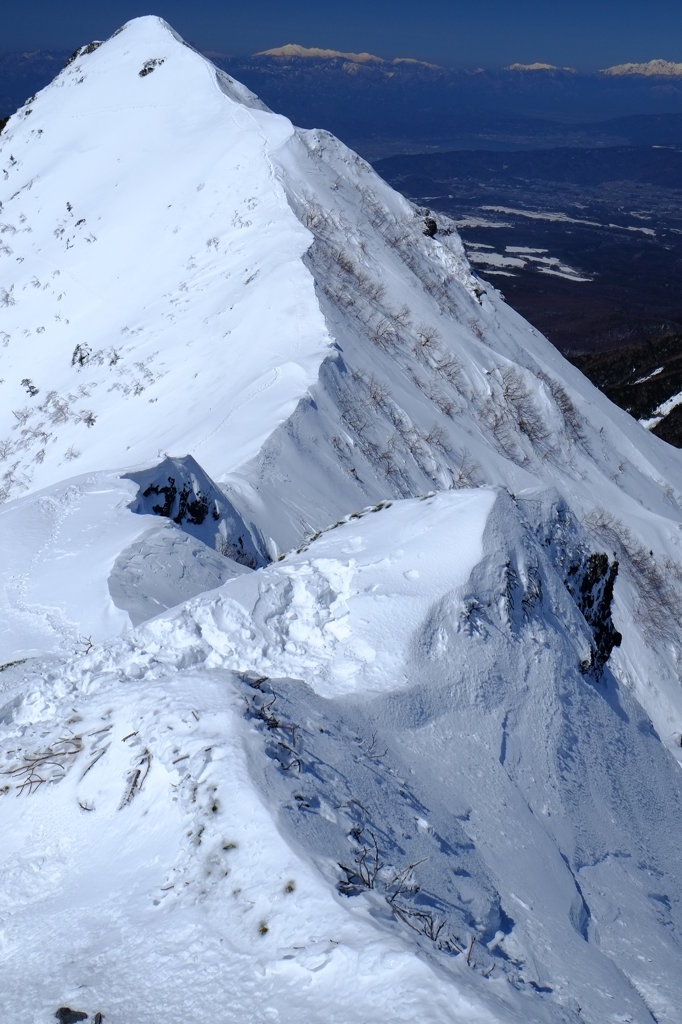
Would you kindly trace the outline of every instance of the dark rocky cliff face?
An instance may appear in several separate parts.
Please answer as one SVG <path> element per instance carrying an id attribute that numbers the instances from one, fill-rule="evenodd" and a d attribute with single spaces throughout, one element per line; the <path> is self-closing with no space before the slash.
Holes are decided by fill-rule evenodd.
<path id="1" fill-rule="evenodd" d="M 613 648 L 620 645 L 623 636 L 615 629 L 611 613 L 614 586 L 618 571 L 618 561 L 609 562 L 608 556 L 604 553 L 593 553 L 588 556 L 586 560 L 573 563 L 569 566 L 565 584 L 590 628 L 593 636 L 593 645 L 590 659 L 583 662 L 582 668 L 585 673 L 592 672 L 596 678 L 600 677 Z"/>
<path id="2" fill-rule="evenodd" d="M 179 528 L 200 540 L 221 554 L 249 568 L 256 568 L 269 562 L 264 543 L 256 527 L 248 525 L 234 504 L 203 470 L 191 456 L 182 458 L 167 458 L 157 466 L 141 472 L 126 475 L 139 486 L 139 492 L 131 507 L 135 513 L 158 515 L 172 520 Z"/>

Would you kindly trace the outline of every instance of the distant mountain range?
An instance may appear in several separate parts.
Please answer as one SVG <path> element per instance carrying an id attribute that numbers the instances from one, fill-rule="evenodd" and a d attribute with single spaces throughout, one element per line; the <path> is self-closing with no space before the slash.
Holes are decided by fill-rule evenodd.
<path id="1" fill-rule="evenodd" d="M 436 64 L 409 57 L 396 57 L 389 60 L 367 52 L 358 53 L 341 51 L 330 49 L 308 48 L 298 44 L 287 44 L 281 47 L 260 51 L 252 56 L 256 58 L 260 57 L 289 59 L 294 58 L 321 60 L 339 60 L 356 64 L 388 65 L 392 67 L 402 64 L 418 65 L 424 67 L 441 70 Z"/>
<path id="2" fill-rule="evenodd" d="M 243 57 L 212 51 L 208 55 L 220 67 L 238 76 L 275 108 L 284 110 L 304 127 L 325 124 L 354 143 L 377 135 L 377 114 L 381 114 L 382 134 L 430 138 L 449 134 L 501 114 L 526 118 L 561 117 L 592 120 L 640 113 L 663 114 L 682 109 L 682 64 L 657 58 L 642 64 L 620 64 L 589 75 L 547 63 L 510 63 L 506 68 L 450 68 L 410 57 L 384 58 L 368 52 L 355 53 L 291 43 Z M 0 53 L 0 114 L 9 114 L 29 96 L 49 82 L 68 57 L 68 51 L 35 50 Z M 357 106 L 358 93 L 370 87 L 373 91 L 369 112 Z"/>
<path id="3" fill-rule="evenodd" d="M 682 64 L 659 59 L 655 59 L 645 63 L 627 63 L 613 66 L 602 70 L 601 74 L 615 76 L 641 75 L 651 77 L 682 77 Z"/>
<path id="4" fill-rule="evenodd" d="M 560 72 L 572 74 L 577 74 L 576 69 L 571 67 L 559 67 L 555 65 L 539 62 L 529 64 L 517 63 L 513 63 L 507 66 L 504 70 L 519 72 Z"/>

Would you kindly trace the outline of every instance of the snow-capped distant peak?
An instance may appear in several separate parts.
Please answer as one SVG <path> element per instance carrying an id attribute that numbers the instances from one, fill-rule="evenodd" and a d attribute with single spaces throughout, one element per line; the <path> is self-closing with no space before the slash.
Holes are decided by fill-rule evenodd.
<path id="1" fill-rule="evenodd" d="M 662 59 L 655 59 L 642 63 L 625 63 L 601 69 L 601 74 L 611 76 L 623 76 L 634 75 L 643 76 L 682 77 L 682 62 L 674 62 Z"/>
<path id="2" fill-rule="evenodd" d="M 431 68 L 438 68 L 436 64 L 410 57 L 398 57 L 391 59 L 386 59 L 368 52 L 348 52 L 332 49 L 313 47 L 305 47 L 299 44 L 290 43 L 280 47 L 257 52 L 253 56 L 258 57 L 287 58 L 325 60 L 341 60 L 349 63 L 371 65 L 416 65 Z"/>
<path id="3" fill-rule="evenodd" d="M 260 57 L 264 56 L 271 57 L 313 59 L 341 59 L 358 63 L 383 63 L 384 59 L 368 52 L 347 52 L 330 49 L 311 47 L 305 47 L 299 44 L 290 43 L 280 47 L 257 52 L 253 56 Z"/>
<path id="4" fill-rule="evenodd" d="M 504 68 L 505 70 L 519 72 L 561 72 L 571 74 L 575 74 L 576 70 L 569 66 L 558 66 L 548 63 L 536 62 L 531 64 L 517 63 L 513 63 Z"/>

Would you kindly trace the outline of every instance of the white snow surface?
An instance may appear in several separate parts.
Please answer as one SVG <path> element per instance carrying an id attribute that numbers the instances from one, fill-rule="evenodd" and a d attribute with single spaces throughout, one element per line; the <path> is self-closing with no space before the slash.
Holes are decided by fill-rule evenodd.
<path id="1" fill-rule="evenodd" d="M 492 251 L 494 246 L 478 243 L 466 244 L 470 261 L 483 267 L 485 272 L 492 275 L 512 277 L 517 275 L 512 271 L 522 270 L 529 265 L 541 273 L 560 277 L 578 283 L 587 283 L 593 279 L 582 272 L 562 262 L 558 258 L 547 255 L 548 250 L 522 246 L 505 246 L 504 254 Z M 486 226 L 481 224 L 476 226 Z"/>
<path id="2" fill-rule="evenodd" d="M 671 413 L 673 409 L 682 404 L 682 391 L 667 399 L 657 407 L 652 417 L 643 419 L 639 421 L 645 428 L 650 429 L 658 424 L 660 421 Z M 653 372 L 649 377 L 654 377 L 659 370 Z M 646 380 L 651 378 L 643 378 Z"/>
<path id="3" fill-rule="evenodd" d="M 10 120 L 0 139 L 0 453 L 4 504 L 0 508 L 0 1005 L 8 1021 L 48 1024 L 60 1006 L 103 1016 L 107 1023 L 161 1024 L 171 1016 L 203 1022 L 460 1021 L 496 1024 L 672 1024 L 680 1018 L 682 735 L 681 456 L 613 406 L 471 271 L 454 226 L 443 217 L 430 238 L 423 217 L 330 134 L 297 129 L 183 43 L 160 18 L 136 19 L 96 49 L 89 47 Z M 193 488 L 188 514 L 146 515 L 170 477 Z M 231 560 L 241 536 L 244 565 Z"/>
<path id="4" fill-rule="evenodd" d="M 63 478 L 69 459 L 83 472 L 108 464 L 113 446 L 129 465 L 147 462 L 183 440 L 187 450 L 201 450 L 206 471 L 223 475 L 252 455 L 314 380 L 330 339 L 315 299 L 312 280 L 300 261 L 310 237 L 290 209 L 270 157 L 294 135 L 290 121 L 259 109 L 246 93 L 152 18 L 139 20 L 91 54 L 76 60 L 31 104 L 21 109 L 3 134 L 2 328 L 4 341 L 2 423 L 13 451 L 27 451 L 16 473 L 17 486 L 41 487 Z M 40 391 L 28 399 L 19 381 L 28 377 Z M 20 425 L 31 433 L 12 446 Z M 148 60 L 158 62 L 147 75 L 139 76 Z M 94 407 L 97 421 L 88 427 L 86 413 Z M 258 359 L 248 358 L 258 338 Z"/>
<path id="5" fill-rule="evenodd" d="M 655 236 L 654 229 L 631 225 L 605 224 L 590 220 L 574 218 L 562 212 L 540 211 L 535 211 L 517 208 L 511 208 L 503 206 L 485 205 L 480 208 L 487 211 L 523 217 L 530 219 L 542 220 L 604 228 L 611 230 L 623 230 L 642 233 L 649 236 Z"/>
<path id="6" fill-rule="evenodd" d="M 421 1012 L 440 1020 L 634 1021 L 674 1021 L 678 991 L 680 869 L 676 826 L 682 807 L 682 777 L 632 696 L 610 675 L 594 686 L 574 668 L 587 647 L 587 632 L 553 564 L 574 526 L 559 520 L 549 546 L 533 536 L 542 496 L 513 500 L 505 493 L 480 488 L 382 506 L 323 534 L 301 553 L 240 579 L 76 660 L 9 667 L 2 673 L 3 767 L 3 996 L 17 1018 L 43 1022 L 58 1003 L 103 1013 L 113 1020 L 157 1021 L 190 1008 L 197 1019 L 347 1019 L 351 1005 L 363 1020 L 408 1021 Z M 518 582 L 504 580 L 510 554 Z"/>

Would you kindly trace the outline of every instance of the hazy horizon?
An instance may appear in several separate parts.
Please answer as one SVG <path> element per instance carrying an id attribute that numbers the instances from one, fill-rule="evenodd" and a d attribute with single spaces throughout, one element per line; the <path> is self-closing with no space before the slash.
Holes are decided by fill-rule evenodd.
<path id="1" fill-rule="evenodd" d="M 213 0 L 194 8 L 173 0 L 144 5 L 126 0 L 107 0 L 94 9 L 71 0 L 58 7 L 41 0 L 29 6 L 17 6 L 5 13 L 2 51 L 20 50 L 73 49 L 94 39 L 108 38 L 124 22 L 143 14 L 158 14 L 195 47 L 240 57 L 291 43 L 346 52 L 366 51 L 385 58 L 408 57 L 461 68 L 499 68 L 512 63 L 546 63 L 587 72 L 626 62 L 640 63 L 655 59 L 682 61 L 682 44 L 675 53 L 671 40 L 682 39 L 682 6 L 667 0 L 656 0 L 645 8 L 631 0 L 621 3 L 616 19 L 611 11 L 580 0 L 554 8 L 534 0 L 521 0 L 512 6 L 502 0 L 484 0 L 474 7 L 459 0 L 428 0 L 417 9 L 405 0 L 378 0 L 371 6 L 350 0 L 341 8 L 300 0 L 284 6 L 272 0 L 255 0 L 248 10 L 238 5 L 223 6 Z"/>

